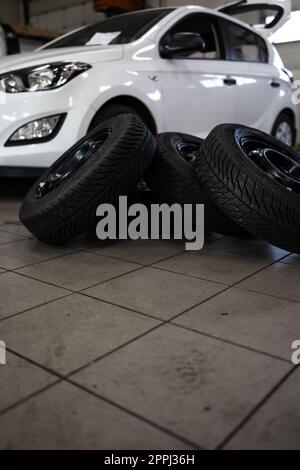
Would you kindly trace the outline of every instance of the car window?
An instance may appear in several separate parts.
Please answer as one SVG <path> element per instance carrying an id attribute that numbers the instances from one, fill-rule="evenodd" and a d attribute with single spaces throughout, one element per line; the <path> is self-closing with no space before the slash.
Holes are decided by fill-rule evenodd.
<path id="1" fill-rule="evenodd" d="M 232 7 L 232 11 L 227 13 L 239 20 L 245 22 L 251 26 L 264 28 L 269 29 L 273 27 L 282 17 L 283 13 L 283 9 L 279 6 L 273 5 L 247 5 L 243 5 L 240 7 Z"/>
<path id="2" fill-rule="evenodd" d="M 224 22 L 225 27 L 224 31 L 228 48 L 229 59 L 234 61 L 257 62 L 268 63 L 268 52 L 266 44 L 263 38 L 252 32 L 251 31 L 236 24 L 228 21 L 229 22 Z"/>
<path id="3" fill-rule="evenodd" d="M 204 51 L 188 52 L 181 55 L 176 55 L 176 58 L 201 59 L 215 59 L 213 60 L 220 59 L 220 49 L 216 27 L 212 18 L 201 14 L 190 14 L 174 26 L 163 38 L 162 43 L 165 45 L 171 42 L 173 35 L 180 32 L 191 32 L 200 34 L 205 44 Z"/>
<path id="4" fill-rule="evenodd" d="M 92 45 L 122 44 L 131 42 L 137 39 L 147 32 L 150 28 L 173 10 L 172 8 L 166 8 L 164 9 L 156 9 L 119 15 L 102 21 L 60 38 L 42 49 L 46 49 Z"/>

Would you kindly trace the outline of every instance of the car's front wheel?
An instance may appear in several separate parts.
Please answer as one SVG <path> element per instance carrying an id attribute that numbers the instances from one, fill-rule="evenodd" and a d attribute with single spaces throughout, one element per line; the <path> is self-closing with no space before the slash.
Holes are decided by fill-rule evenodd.
<path id="1" fill-rule="evenodd" d="M 293 119 L 289 115 L 285 113 L 281 113 L 276 120 L 272 132 L 272 136 L 281 142 L 292 147 L 295 143 L 295 132 Z"/>

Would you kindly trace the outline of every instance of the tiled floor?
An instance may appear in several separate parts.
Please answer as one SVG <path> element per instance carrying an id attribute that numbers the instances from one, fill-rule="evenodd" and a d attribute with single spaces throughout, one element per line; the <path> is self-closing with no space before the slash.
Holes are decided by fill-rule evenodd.
<path id="1" fill-rule="evenodd" d="M 283 449 L 300 447 L 300 370 L 291 364 L 292 343 L 300 338 L 300 258 L 256 240 L 246 241 L 214 236 L 200 253 L 186 253 L 183 244 L 176 242 L 123 242 L 103 245 L 89 234 L 62 248 L 48 247 L 37 242 L 18 222 L 17 214 L 22 195 L 2 191 L 0 203 L 0 339 L 7 345 L 7 365 L 0 367 L 0 449 L 40 448 L 171 449 L 223 448 L 227 449 L 262 448 Z"/>

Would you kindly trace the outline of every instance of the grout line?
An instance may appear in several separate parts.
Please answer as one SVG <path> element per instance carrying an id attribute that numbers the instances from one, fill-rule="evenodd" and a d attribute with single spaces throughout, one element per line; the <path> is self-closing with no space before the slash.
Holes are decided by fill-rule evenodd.
<path id="1" fill-rule="evenodd" d="M 24 278 L 29 279 L 34 281 L 39 282 L 48 286 L 58 288 L 67 292 L 72 293 L 76 293 L 76 291 L 70 289 L 65 287 L 63 287 L 57 284 L 51 283 L 51 282 L 36 278 L 24 273 L 12 270 L 7 270 L 7 272 L 14 274 L 15 274 Z"/>
<path id="2" fill-rule="evenodd" d="M 295 366 L 285 374 L 282 378 L 254 407 L 246 416 L 219 444 L 216 448 L 216 450 L 222 450 L 229 441 L 244 427 L 247 423 L 263 406 L 276 392 L 294 373 L 300 366 Z"/>
<path id="3" fill-rule="evenodd" d="M 11 230 L 3 229 L 4 225 L 0 226 L 0 232 L 14 236 L 17 236 L 24 239 L 33 239 L 34 237 L 34 236 L 29 234 L 27 235 L 19 235 L 21 234 L 14 231 L 9 231 Z M 12 243 L 18 240 L 14 240 L 10 242 Z"/>
<path id="4" fill-rule="evenodd" d="M 179 276 L 183 276 L 187 278 L 191 279 L 213 283 L 220 286 L 227 287 L 232 287 L 231 285 L 223 283 L 219 281 L 213 281 L 210 279 L 202 277 L 198 277 L 184 273 L 180 273 L 180 272 L 164 268 L 156 266 L 152 266 L 153 269 L 155 269 L 159 271 L 167 272 L 171 274 L 174 274 Z"/>
<path id="5" fill-rule="evenodd" d="M 191 308 L 189 308 L 179 314 L 175 317 L 170 320 L 174 321 L 173 320 L 178 318 L 193 309 L 198 307 L 202 304 L 210 300 L 219 295 L 224 293 L 233 288 L 236 288 L 237 285 L 254 276 L 268 268 L 273 265 L 277 263 L 279 261 L 274 261 L 269 265 L 265 267 L 261 268 L 257 271 L 249 275 L 233 284 L 229 286 L 224 285 L 224 290 L 220 291 L 204 301 L 205 302 L 200 302 L 200 303 Z M 208 282 L 213 282 L 214 284 L 214 281 L 210 281 Z M 269 294 L 264 294 L 267 295 Z"/>
<path id="6" fill-rule="evenodd" d="M 53 387 L 59 383 L 63 381 L 59 379 L 54 382 L 28 395 L 22 399 L 19 400 L 13 404 L 1 410 L 0 411 L 0 416 L 14 409 L 33 398 L 43 393 L 49 389 Z"/>
<path id="7" fill-rule="evenodd" d="M 18 316 L 29 312 L 37 308 L 40 308 L 46 305 L 53 303 L 57 301 L 68 297 L 74 294 L 71 292 L 65 295 L 50 300 L 34 306 L 21 311 L 0 319 L 0 323 L 3 321 L 9 320 Z"/>
<path id="8" fill-rule="evenodd" d="M 0 229 L 1 233 L 6 233 L 4 234 L 9 235 L 19 237 L 19 239 L 8 241 L 9 242 L 0 243 L 0 247 L 8 245 L 11 245 L 17 243 L 22 242 L 26 240 L 30 240 L 30 238 L 24 237 L 22 239 L 22 236 L 15 234 L 13 234 L 9 232 L 6 232 L 1 230 Z"/>
<path id="9" fill-rule="evenodd" d="M 88 287 L 87 287 L 75 292 L 80 294 L 84 293 L 84 291 L 94 288 L 103 284 L 123 277 L 132 273 L 135 273 L 144 269 L 146 267 L 144 266 L 140 266 L 140 267 L 129 271 L 107 279 L 92 285 Z M 89 296 L 88 294 L 87 296 Z"/>
<path id="10" fill-rule="evenodd" d="M 155 317 L 149 315 L 117 304 L 112 303 L 107 301 L 102 301 L 110 305 L 125 309 L 152 319 L 159 320 L 161 323 L 155 327 L 132 340 L 125 344 L 121 345 L 114 350 L 109 352 L 102 356 L 93 360 L 92 363 L 86 365 L 68 375 L 70 376 L 83 370 L 88 367 L 92 364 L 99 362 L 101 360 L 127 346 L 135 341 L 161 327 L 168 325 L 175 326 L 210 338 L 242 349 L 262 355 L 271 359 L 279 360 L 285 363 L 289 363 L 289 361 L 279 356 L 273 355 L 273 354 L 252 348 L 249 346 L 233 342 L 229 340 L 211 335 L 207 333 L 198 331 L 180 324 L 176 323 L 175 320 L 189 311 L 200 306 L 205 303 L 217 296 L 232 288 L 230 287 L 222 291 L 215 294 L 208 298 L 203 300 L 192 307 L 190 307 L 183 312 L 167 320 L 165 320 Z M 102 300 L 98 298 L 95 300 Z"/>
<path id="11" fill-rule="evenodd" d="M 101 400 L 127 414 L 147 424 L 184 443 L 194 448 L 201 450 L 198 444 L 190 441 L 184 437 L 179 435 L 168 429 L 129 409 L 111 400 L 96 393 L 82 385 L 70 379 L 69 376 L 63 376 L 57 373 L 54 373 L 46 367 L 42 367 L 34 361 L 33 361 L 18 353 L 8 348 L 9 352 L 32 364 L 33 365 L 38 367 L 58 378 L 54 382 L 28 395 L 22 399 L 0 411 L 0 416 L 14 409 L 33 398 L 42 394 L 60 383 L 68 383 L 77 388 L 100 400 Z"/>
<path id="12" fill-rule="evenodd" d="M 123 258 L 118 257 L 106 254 L 98 253 L 94 251 L 90 250 L 86 249 L 88 250 L 85 250 L 86 253 L 95 255 L 99 257 L 104 257 L 113 260 L 123 262 L 125 262 L 138 265 L 139 266 L 148 266 L 142 263 L 130 260 Z M 99 249 L 100 251 L 100 248 Z M 104 251 L 104 248 L 103 249 Z"/>
<path id="13" fill-rule="evenodd" d="M 250 293 L 254 293 L 259 295 L 263 295 L 269 297 L 279 300 L 293 303 L 298 304 L 300 303 L 300 301 L 295 299 L 291 299 L 291 298 L 277 296 L 274 294 L 265 293 L 260 291 L 255 290 L 244 287 L 239 287 L 238 285 L 234 287 L 239 290 L 241 291 L 245 291 Z"/>
<path id="14" fill-rule="evenodd" d="M 46 304 L 54 302 L 62 298 L 65 298 L 73 294 L 82 295 L 108 304 L 117 307 L 125 309 L 137 314 L 140 314 L 146 317 L 162 322 L 153 329 L 156 329 L 167 324 L 176 324 L 176 326 L 187 329 L 189 329 L 173 321 L 175 320 L 191 310 L 198 307 L 230 289 L 239 283 L 257 273 L 250 275 L 234 284 L 231 286 L 224 286 L 225 288 L 221 291 L 188 308 L 184 311 L 171 318 L 166 320 L 146 314 L 137 310 L 132 309 L 92 296 L 83 292 L 91 287 L 81 290 L 83 291 L 73 291 L 69 290 L 69 294 L 40 305 L 30 308 L 4 319 L 8 319 L 10 318 L 40 307 Z M 237 344 L 221 338 L 210 336 L 214 339 L 223 342 L 231 344 L 236 347 L 240 347 L 269 357 L 279 359 L 285 362 L 285 360 L 261 351 L 253 349 L 244 345 Z M 93 363 L 99 361 L 108 355 L 109 355 L 126 346 L 132 342 L 139 339 L 141 337 L 137 337 L 128 343 L 124 344 L 100 358 L 94 360 Z M 129 272 L 111 279 L 112 280 L 130 274 Z M 130 272 L 135 272 L 143 269 L 147 266 L 140 266 L 142 267 Z M 191 331 L 208 336 L 207 334 L 191 329 Z M 91 364 L 84 365 L 79 369 L 82 370 Z M 97 286 L 109 281 L 107 280 L 95 285 Z M 39 281 L 46 284 L 53 285 L 45 281 Z M 258 272 L 262 271 L 267 268 L 265 267 L 257 271 Z M 152 330 L 145 332 L 142 336 L 151 332 Z M 277 260 L 269 265 L 277 264 Z M 61 287 L 53 284 L 54 287 Z M 79 371 L 71 372 L 71 374 L 78 372 Z M 29 276 L 21 274 L 25 277 L 29 277 Z M 172 255 L 171 258 L 178 255 Z M 213 280 L 208 282 L 214 282 Z M 34 280 L 38 279 L 32 278 Z"/>
<path id="15" fill-rule="evenodd" d="M 122 411 L 134 417 L 143 422 L 148 424 L 157 429 L 186 444 L 194 449 L 203 450 L 199 445 L 174 432 L 169 429 L 164 427 L 153 421 L 131 410 L 126 408 L 110 399 L 99 394 L 69 379 L 65 379 L 65 381 L 93 396 Z"/>
<path id="16" fill-rule="evenodd" d="M 176 322 L 172 320 L 173 321 L 167 322 L 171 325 L 173 325 L 181 328 L 185 330 L 200 334 L 200 335 L 216 340 L 218 340 L 224 343 L 229 344 L 235 347 L 241 348 L 248 351 L 260 354 L 269 358 L 272 359 L 278 360 L 285 363 L 290 364 L 290 360 L 284 358 L 280 356 L 275 355 L 271 353 L 266 352 L 262 350 L 253 348 L 253 347 L 241 344 L 242 343 L 237 343 L 228 339 L 216 336 L 203 331 L 200 331 L 184 325 L 176 323 Z"/>
<path id="17" fill-rule="evenodd" d="M 115 307 L 121 309 L 140 315 L 141 315 L 149 319 L 157 320 L 161 322 L 165 322 L 165 320 L 159 317 L 137 310 L 133 309 L 133 308 L 121 305 L 108 300 L 93 296 L 93 295 L 85 293 L 86 292 L 82 291 L 77 293 L 79 295 L 107 304 Z"/>
<path id="18" fill-rule="evenodd" d="M 165 322 L 161 322 L 161 323 L 144 332 L 128 341 L 127 342 L 122 344 L 94 359 L 89 362 L 89 363 L 79 367 L 66 375 L 63 377 L 66 379 L 75 375 L 92 365 L 109 356 L 130 345 L 136 341 L 139 340 L 144 337 L 160 328 L 160 327 L 165 325 Z"/>
<path id="19" fill-rule="evenodd" d="M 16 271 L 9 271 L 7 272 L 12 272 L 26 278 L 28 278 L 47 285 L 65 290 L 71 293 L 76 294 L 82 293 L 82 292 L 91 288 L 93 288 L 106 282 L 111 281 L 120 277 L 121 277 L 131 273 L 129 272 L 135 272 L 140 270 L 144 268 L 143 266 L 141 267 L 128 272 L 123 273 L 119 275 L 100 282 L 97 282 L 97 284 L 86 287 L 77 291 L 78 290 L 73 290 L 69 288 L 61 286 L 62 285 L 52 283 L 48 281 L 42 280 L 36 277 L 33 277 L 28 274 L 23 273 Z"/>
<path id="20" fill-rule="evenodd" d="M 57 259 L 79 253 L 85 250 L 76 250 L 55 256 L 51 258 L 47 258 L 42 260 L 37 261 L 27 265 L 21 266 L 14 268 L 2 268 L 5 269 L 11 272 L 19 272 L 17 271 L 23 269 L 27 268 L 40 264 L 56 260 Z M 24 241 L 25 240 L 20 240 L 16 242 Z"/>
<path id="21" fill-rule="evenodd" d="M 33 359 L 20 353 L 15 350 L 8 347 L 5 349 L 12 354 L 35 366 L 52 375 L 56 377 L 60 380 L 64 379 L 66 376 L 42 364 L 37 362 Z"/>
<path id="22" fill-rule="evenodd" d="M 57 384 L 62 381 L 66 381 L 97 397 L 126 412 L 131 414 L 137 418 L 148 423 L 153 426 L 175 437 L 180 440 L 196 447 L 198 446 L 171 432 L 132 412 L 109 400 L 94 393 L 90 390 L 73 382 L 69 378 L 80 370 L 82 370 L 93 363 L 98 361 L 138 340 L 142 337 L 167 324 L 172 324 L 175 319 L 183 315 L 189 311 L 219 295 L 228 290 L 236 286 L 240 283 L 279 262 L 290 255 L 286 255 L 280 259 L 275 261 L 244 278 L 240 280 L 236 283 L 230 286 L 224 285 L 224 290 L 215 294 L 214 295 L 187 309 L 169 320 L 163 321 L 160 319 L 138 311 L 133 310 L 123 306 L 114 304 L 98 298 L 95 298 L 96 300 L 107 303 L 126 310 L 132 311 L 135 313 L 143 315 L 156 320 L 161 321 L 161 323 L 150 330 L 122 345 L 88 364 L 66 376 L 62 376 L 51 370 L 13 351 L 10 351 L 38 367 L 58 377 L 56 382 L 33 394 L 30 397 L 37 395 Z M 247 416 L 232 432 L 217 448 L 222 448 L 226 443 L 226 442 L 232 438 L 246 422 L 268 399 L 292 373 L 297 368 L 295 368 L 286 375 L 267 395 Z M 279 359 L 285 362 L 285 360 L 254 349 L 225 340 L 211 336 L 213 338 L 222 342 L 226 342 L 235 346 L 250 350 L 259 354 L 262 354 L 272 358 Z M 78 292 L 63 288 L 60 286 L 52 285 L 69 291 L 68 295 L 49 301 L 39 306 L 41 306 L 75 294 L 83 295 L 94 299 L 93 297 L 78 291 Z M 30 265 L 31 266 L 76 253 L 85 251 L 89 253 L 87 250 L 79 250 L 67 254 L 63 254 L 60 256 Z M 147 267 L 151 267 L 158 262 L 148 265 L 142 265 L 139 269 L 130 272 L 138 271 Z M 8 408 L 11 409 L 30 398 L 27 398 Z M 25 277 L 30 277 L 12 270 L 8 270 L 4 272 L 14 272 Z M 15 314 L 18 315 L 38 307 L 37 306 Z M 34 278 L 33 279 L 46 284 L 51 285 L 50 283 Z M 165 259 L 170 259 L 182 253 L 177 253 Z M 189 328 L 173 323 L 178 327 L 190 330 Z M 195 332 L 195 333 L 210 336 L 202 332 L 191 330 Z M 179 273 L 174 273 L 177 274 L 182 275 L 188 278 L 192 276 Z M 103 284 L 110 281 L 107 280 L 95 285 Z M 116 277 L 121 277 L 131 273 L 129 272 Z M 204 279 L 207 281 L 217 284 L 217 282 Z M 121 261 L 125 261 L 121 259 L 115 258 Z M 269 294 L 262 294 L 267 296 Z M 91 286 L 85 289 L 93 287 Z"/>
<path id="23" fill-rule="evenodd" d="M 105 254 L 101 255 L 99 253 L 95 253 L 94 251 L 85 250 L 89 253 L 90 253 L 120 261 L 128 262 L 132 263 L 137 264 L 146 268 L 147 267 L 153 267 L 155 264 L 166 261 L 176 256 L 183 254 L 187 251 L 183 250 L 177 253 L 153 262 L 151 263 L 145 263 L 147 264 L 140 262 L 135 262 L 128 259 L 118 257 L 110 255 Z"/>
<path id="24" fill-rule="evenodd" d="M 135 338 L 102 356 L 93 360 L 92 362 L 83 366 L 77 370 L 71 372 L 68 376 L 72 375 L 88 367 L 91 363 L 95 363 L 110 355 L 144 336 L 156 329 L 167 324 L 174 324 L 178 327 L 189 329 L 178 324 L 173 320 L 175 320 L 191 310 L 198 307 L 235 286 L 235 284 L 232 286 L 224 286 L 225 288 L 221 291 L 209 297 L 186 309 L 186 310 L 167 320 L 160 319 L 160 318 L 151 316 L 137 310 L 129 309 L 125 306 L 120 305 L 91 296 L 81 291 L 71 291 L 68 295 L 61 297 L 64 298 L 74 294 L 82 295 L 107 304 L 127 310 L 134 312 L 132 313 L 140 314 L 146 317 L 160 321 L 161 323 L 154 328 Z M 281 360 L 282 362 L 286 362 L 285 360 L 261 351 L 246 346 L 231 342 L 225 339 L 211 336 L 202 332 L 190 330 L 198 334 L 209 336 L 218 341 L 230 344 L 236 347 L 240 347 L 247 350 L 273 358 Z M 39 307 L 42 305 L 40 305 L 26 310 L 15 315 L 14 316 L 21 314 Z M 130 272 L 135 272 L 144 269 L 145 266 L 142 267 Z M 46 303 L 54 302 L 60 299 L 58 298 Z M 117 277 L 122 277 L 129 273 L 125 273 Z M 103 281 L 102 283 L 96 284 L 99 285 L 109 281 Z M 277 261 L 271 264 L 271 265 L 277 263 Z M 258 271 L 260 271 L 267 268 L 263 268 Z M 250 277 L 254 274 L 252 274 L 246 277 Z M 242 282 L 241 280 L 236 283 Z M 82 290 L 88 290 L 88 288 Z"/>
<path id="25" fill-rule="evenodd" d="M 156 262 L 148 265 L 144 265 L 140 263 L 137 263 L 112 257 L 108 257 L 103 255 L 96 254 L 96 256 L 101 257 L 112 259 L 122 262 L 126 262 L 130 263 L 135 264 L 140 267 L 137 268 L 105 280 L 91 285 L 77 291 L 71 289 L 66 287 L 43 280 L 26 273 L 22 273 L 20 270 L 28 268 L 34 266 L 52 261 L 65 256 L 70 256 L 74 254 L 81 253 L 95 254 L 96 253 L 83 250 L 82 251 L 69 253 L 58 257 L 42 261 L 34 264 L 11 270 L 12 269 L 6 269 L 5 273 L 11 272 L 30 279 L 40 282 L 44 284 L 63 289 L 71 293 L 85 295 L 89 297 L 93 298 L 97 300 L 102 300 L 92 296 L 83 292 L 85 291 L 122 277 L 153 266 Z M 171 258 L 177 255 L 173 255 L 162 260 L 163 261 Z M 136 313 L 139 313 L 143 314 L 143 312 L 136 311 Z M 115 304 L 116 307 L 120 305 Z M 151 318 L 157 318 L 156 316 Z"/>
<path id="26" fill-rule="evenodd" d="M 230 287 L 234 287 L 240 283 L 243 282 L 251 277 L 256 275 L 262 271 L 278 263 L 279 263 L 289 255 L 285 255 L 277 260 L 271 261 L 263 267 L 241 279 L 237 281 L 230 285 L 228 284 L 202 277 L 195 277 L 195 276 L 164 268 L 157 266 L 153 266 L 154 269 L 156 269 L 176 274 L 186 276 L 184 277 L 195 279 L 202 280 L 224 286 Z M 187 254 L 192 255 L 191 253 L 187 253 Z M 176 256 L 178 255 L 174 255 L 174 257 Z"/>

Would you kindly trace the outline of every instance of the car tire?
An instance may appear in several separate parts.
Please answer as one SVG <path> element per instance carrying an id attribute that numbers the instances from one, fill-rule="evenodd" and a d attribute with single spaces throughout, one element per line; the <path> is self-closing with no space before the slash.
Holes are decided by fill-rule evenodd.
<path id="1" fill-rule="evenodd" d="M 199 138 L 185 134 L 179 133 L 162 133 L 157 136 L 157 151 L 153 162 L 145 178 L 148 185 L 160 202 L 165 202 L 171 205 L 176 203 L 181 205 L 188 204 L 205 204 L 205 225 L 207 229 L 230 236 L 247 238 L 251 236 L 234 222 L 222 211 L 213 202 L 199 182 L 194 167 L 196 158 L 200 158 L 199 151 L 204 141 Z M 197 163 L 201 164 L 201 160 Z"/>
<path id="2" fill-rule="evenodd" d="M 272 130 L 272 136 L 279 140 L 287 145 L 294 146 L 295 142 L 296 133 L 295 132 L 295 126 L 292 118 L 287 114 L 283 112 L 278 117 L 276 120 Z"/>
<path id="3" fill-rule="evenodd" d="M 131 106 L 120 104 L 115 103 L 110 105 L 104 106 L 97 114 L 90 125 L 89 130 L 91 130 L 102 123 L 117 116 L 121 114 L 133 114 L 140 118 L 150 130 L 154 135 L 156 133 L 155 124 L 151 119 L 145 119 L 144 116 Z"/>
<path id="4" fill-rule="evenodd" d="M 117 204 L 119 195 L 126 195 L 135 186 L 149 166 L 156 149 L 156 142 L 150 131 L 146 127 L 136 115 L 119 115 L 119 116 L 100 125 L 63 154 L 44 174 L 34 185 L 27 195 L 20 210 L 20 220 L 35 237 L 48 244 L 61 244 L 94 227 L 96 223 L 96 208 L 103 203 Z"/>
<path id="5" fill-rule="evenodd" d="M 272 244 L 288 251 L 300 253 L 300 156 L 294 149 L 282 143 L 270 136 L 257 130 L 237 125 L 228 124 L 219 126 L 213 130 L 204 143 L 201 150 L 201 158 L 196 161 L 196 172 L 199 180 L 215 203 L 230 217 L 247 231 L 259 238 L 266 240 Z"/>

